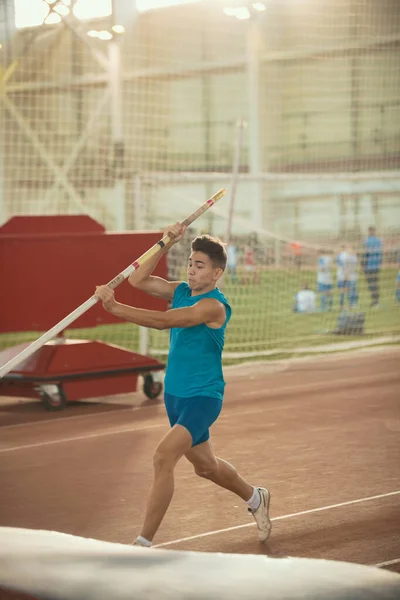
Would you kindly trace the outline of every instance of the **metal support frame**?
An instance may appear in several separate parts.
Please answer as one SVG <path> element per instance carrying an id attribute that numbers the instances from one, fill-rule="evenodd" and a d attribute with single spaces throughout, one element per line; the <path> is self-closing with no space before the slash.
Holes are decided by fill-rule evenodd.
<path id="1" fill-rule="evenodd" d="M 343 46 L 329 44 L 297 51 L 263 52 L 257 35 L 253 39 L 250 33 L 249 38 L 249 56 L 245 59 L 188 65 L 184 65 L 181 69 L 141 69 L 122 73 L 119 67 L 119 86 L 122 80 L 127 81 L 143 78 L 191 77 L 206 73 L 215 73 L 222 70 L 242 70 L 248 68 L 249 79 L 257 85 L 248 87 L 252 90 L 249 97 L 250 113 L 255 115 L 249 125 L 251 144 L 250 150 L 251 170 L 248 176 L 260 190 L 263 186 L 259 182 L 260 178 L 268 182 L 268 176 L 265 172 L 266 165 L 262 163 L 261 151 L 258 138 L 260 133 L 259 112 L 260 97 L 258 88 L 261 63 L 303 60 L 317 56 L 321 58 L 335 56 L 357 54 L 360 49 L 373 49 L 385 45 L 395 44 L 399 42 L 400 36 L 382 36 L 372 39 L 357 39 Z M 18 66 L 18 61 L 12 62 L 0 76 L 0 98 L 38 154 L 54 175 L 55 181 L 52 192 L 56 186 L 64 188 L 73 202 L 81 207 L 81 200 L 67 176 L 70 169 L 84 144 L 88 131 L 84 132 L 77 142 L 72 155 L 65 164 L 61 167 L 53 161 L 51 156 L 15 105 L 10 95 L 20 92 L 70 89 L 77 87 L 82 89 L 86 86 L 106 86 L 111 92 L 111 114 L 113 133 L 113 142 L 118 141 L 121 122 L 119 123 L 121 103 L 120 92 L 113 90 L 113 71 L 110 58 L 98 51 L 84 33 L 76 30 L 75 22 L 82 24 L 71 14 L 68 18 L 63 17 L 63 22 L 82 44 L 89 49 L 91 55 L 104 70 L 104 74 L 76 77 L 56 83 L 50 81 L 21 83 L 12 81 L 12 77 Z M 114 5 L 126 21 L 128 5 L 124 0 L 114 0 Z M 251 20 L 249 30 L 257 34 L 257 20 Z M 129 20 L 135 13 L 133 1 L 129 6 Z M 329 177 L 337 180 L 337 175 Z M 397 177 L 393 172 L 390 177 Z M 325 177 L 320 173 L 319 179 Z M 119 223 L 123 222 L 121 215 Z M 297 176 L 291 175 L 293 179 Z"/>
<path id="2" fill-rule="evenodd" d="M 71 11 L 68 17 L 61 17 L 63 22 L 70 31 L 89 51 L 91 55 L 98 64 L 107 72 L 109 65 L 107 58 L 103 53 L 93 46 L 88 37 L 79 32 L 74 26 L 75 23 L 79 23 L 78 19 L 73 15 Z"/>
<path id="3" fill-rule="evenodd" d="M 143 198 L 142 181 L 140 175 L 136 175 L 134 181 L 134 229 L 137 231 L 145 230 L 146 226 L 145 211 L 144 199 Z M 150 349 L 150 336 L 149 329 L 144 327 L 139 327 L 139 354 L 148 354 Z"/>
<path id="4" fill-rule="evenodd" d="M 232 224 L 236 194 L 236 190 L 237 186 L 240 168 L 240 159 L 243 143 L 244 131 L 247 125 L 247 124 L 243 119 L 238 122 L 236 128 L 236 135 L 234 157 L 232 172 L 228 210 L 228 216 L 225 242 L 229 244 L 232 231 Z"/>
<path id="5" fill-rule="evenodd" d="M 80 205 L 80 198 L 75 189 L 65 176 L 63 172 L 54 161 L 34 131 L 20 113 L 13 102 L 4 94 L 1 99 L 7 109 L 24 134 L 31 143 L 33 147 L 38 153 L 40 157 L 54 175 L 59 184 L 63 187 L 73 201 Z"/>
<path id="6" fill-rule="evenodd" d="M 111 94 L 111 127 L 116 173 L 117 177 L 114 189 L 114 196 L 117 207 L 117 229 L 126 229 L 126 182 L 118 176 L 118 169 L 123 166 L 125 160 L 124 125 L 124 120 L 122 94 L 123 75 L 122 70 L 120 46 L 119 41 L 113 41 L 108 45 L 109 67 L 109 82 Z M 126 2 L 126 0 L 113 0 L 113 16 L 115 24 L 127 25 L 129 21 L 137 18 L 136 2 Z M 144 219 L 145 219 L 140 175 L 136 175 L 134 184 L 135 206 L 135 229 L 144 229 Z M 149 328 L 139 327 L 139 352 L 143 355 L 149 354 L 150 348 Z"/>
<path id="7" fill-rule="evenodd" d="M 145 230 L 146 224 L 145 209 L 143 195 L 142 184 L 142 180 L 140 175 L 136 175 L 134 179 L 134 215 L 133 228 L 138 231 Z"/>
<path id="8" fill-rule="evenodd" d="M 115 183 L 113 193 L 113 204 L 115 208 L 116 227 L 119 231 L 126 229 L 126 209 L 125 205 L 126 191 L 126 183 L 121 177 L 121 171 L 123 167 L 125 150 L 124 146 L 123 131 L 123 126 L 121 76 L 121 58 L 120 47 L 118 43 L 114 41 L 109 43 L 108 47 L 109 59 L 109 87 L 111 103 L 111 127 L 112 147 L 115 176 Z"/>
<path id="9" fill-rule="evenodd" d="M 5 137 L 4 133 L 5 114 L 0 105 L 0 224 L 6 220 L 7 216 L 5 204 L 5 191 L 4 187 L 5 183 L 5 171 L 4 167 L 5 151 Z"/>
<path id="10" fill-rule="evenodd" d="M 87 141 L 106 105 L 106 101 L 109 99 L 110 93 L 107 88 L 98 102 L 91 115 L 84 130 L 72 149 L 71 153 L 68 158 L 61 167 L 58 168 L 55 174 L 55 180 L 53 186 L 46 191 L 42 210 L 45 211 L 52 201 L 55 193 L 60 187 L 64 187 L 64 182 L 75 163 L 81 151 L 84 147 Z M 80 196 L 79 195 L 79 200 L 74 196 L 72 199 L 78 209 L 86 211 L 88 207 L 83 207 Z"/>
<path id="11" fill-rule="evenodd" d="M 248 90 L 249 148 L 249 174 L 255 174 L 264 171 L 262 161 L 261 140 L 262 132 L 260 104 L 260 81 L 261 33 L 260 24 L 257 19 L 251 19 L 248 24 L 247 37 L 247 57 L 248 61 L 247 66 Z M 259 225 L 263 223 L 262 197 L 262 186 L 261 182 L 253 183 L 253 199 L 254 205 L 253 214 L 253 218 L 255 225 Z"/>
<path id="12" fill-rule="evenodd" d="M 385 45 L 394 45 L 400 43 L 400 35 L 394 36 L 381 36 L 373 39 L 359 40 L 345 46 L 329 45 L 293 51 L 280 51 L 263 53 L 259 58 L 261 64 L 268 63 L 290 62 L 300 60 L 312 59 L 316 57 L 320 58 L 356 54 L 361 50 L 373 49 Z M 175 66 L 169 69 L 161 68 L 145 68 L 132 71 L 125 71 L 122 75 L 123 82 L 144 79 L 169 79 L 199 76 L 203 74 L 216 74 L 231 71 L 243 71 L 246 67 L 247 63 L 245 58 L 215 62 L 208 62 L 188 64 L 179 68 Z M 22 93 L 26 91 L 44 91 L 54 89 L 69 89 L 73 87 L 99 86 L 108 84 L 108 75 L 106 73 L 97 75 L 93 74 L 57 82 L 56 85 L 49 81 L 42 81 L 22 83 L 18 82 L 10 82 L 7 87 L 8 93 Z"/>
<path id="13" fill-rule="evenodd" d="M 43 212 L 47 210 L 54 197 L 54 193 L 60 188 L 65 190 L 69 198 L 77 209 L 87 211 L 83 204 L 79 193 L 69 179 L 68 174 L 75 163 L 78 157 L 106 104 L 107 100 L 111 98 L 111 111 L 113 139 L 122 135 L 122 121 L 116 124 L 121 111 L 121 102 L 116 100 L 117 95 L 120 95 L 120 87 L 117 82 L 120 77 L 120 67 L 117 77 L 115 73 L 115 61 L 112 56 L 107 57 L 92 45 L 87 37 L 79 32 L 76 26 L 77 20 L 72 13 L 67 17 L 61 17 L 64 24 L 68 29 L 89 51 L 94 60 L 106 71 L 105 78 L 109 85 L 105 88 L 104 93 L 95 107 L 84 130 L 75 144 L 70 155 L 61 166 L 56 163 L 33 129 L 17 107 L 10 96 L 14 86 L 10 82 L 20 63 L 20 59 L 24 56 L 35 38 L 33 34 L 29 36 L 18 59 L 11 62 L 0 74 L 0 101 L 13 119 L 18 125 L 21 131 L 30 142 L 35 151 L 54 176 L 53 186 L 46 192 L 42 208 Z M 124 222 L 120 215 L 117 222 L 118 228 L 124 229 Z M 59 85 L 53 86 L 60 90 Z"/>

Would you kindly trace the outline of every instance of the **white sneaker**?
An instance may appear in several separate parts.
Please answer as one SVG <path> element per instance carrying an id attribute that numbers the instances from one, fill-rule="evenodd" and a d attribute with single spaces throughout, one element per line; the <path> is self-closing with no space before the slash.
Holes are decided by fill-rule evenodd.
<path id="1" fill-rule="evenodd" d="M 272 526 L 269 514 L 270 497 L 270 493 L 267 489 L 257 487 L 260 494 L 261 500 L 260 506 L 254 511 L 249 508 L 247 509 L 252 515 L 257 525 L 259 532 L 259 537 L 260 541 L 266 542 L 269 538 Z"/>
<path id="2" fill-rule="evenodd" d="M 142 542 L 139 538 L 137 538 L 133 541 L 132 545 L 148 548 L 150 548 L 152 547 L 147 544 L 143 543 Z"/>

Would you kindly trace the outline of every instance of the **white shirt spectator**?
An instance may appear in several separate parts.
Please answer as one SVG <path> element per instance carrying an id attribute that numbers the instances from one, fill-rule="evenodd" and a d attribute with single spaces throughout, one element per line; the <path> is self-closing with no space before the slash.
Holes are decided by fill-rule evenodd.
<path id="1" fill-rule="evenodd" d="M 345 265 L 347 261 L 348 257 L 348 253 L 347 251 L 343 251 L 338 254 L 336 261 L 337 263 L 337 282 L 341 282 L 346 280 L 345 273 Z"/>
<path id="2" fill-rule="evenodd" d="M 229 244 L 226 249 L 227 253 L 227 266 L 230 268 L 235 268 L 237 264 L 238 256 L 238 251 L 237 247 L 233 244 Z"/>
<path id="3" fill-rule="evenodd" d="M 332 277 L 331 270 L 333 262 L 332 257 L 327 255 L 321 255 L 319 259 L 317 279 L 317 283 L 327 285 L 332 285 Z"/>
<path id="4" fill-rule="evenodd" d="M 357 256 L 347 251 L 343 251 L 338 255 L 337 260 L 337 281 L 340 282 L 345 281 L 349 281 L 356 282 L 358 275 L 357 269 L 358 265 Z"/>
<path id="5" fill-rule="evenodd" d="M 352 282 L 356 282 L 358 277 L 358 260 L 356 255 L 349 252 L 348 257 L 346 267 L 345 266 L 347 279 Z"/>
<path id="6" fill-rule="evenodd" d="M 314 291 L 305 289 L 300 291 L 296 295 L 296 304 L 297 312 L 307 313 L 316 312 L 316 295 Z"/>

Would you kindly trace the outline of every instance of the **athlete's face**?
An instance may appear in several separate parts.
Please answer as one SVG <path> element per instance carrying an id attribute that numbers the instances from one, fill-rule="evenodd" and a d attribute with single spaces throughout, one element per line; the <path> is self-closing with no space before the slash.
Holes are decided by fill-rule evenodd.
<path id="1" fill-rule="evenodd" d="M 205 293 L 215 287 L 217 281 L 221 276 L 223 272 L 223 269 L 214 267 L 210 258 L 202 252 L 195 251 L 190 254 L 187 270 L 188 284 L 192 291 L 198 293 Z"/>

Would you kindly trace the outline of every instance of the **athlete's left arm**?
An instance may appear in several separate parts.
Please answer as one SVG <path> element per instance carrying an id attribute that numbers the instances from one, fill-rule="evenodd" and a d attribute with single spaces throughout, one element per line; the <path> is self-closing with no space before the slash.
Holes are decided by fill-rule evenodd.
<path id="1" fill-rule="evenodd" d="M 102 301 L 104 309 L 117 317 L 136 324 L 142 326 L 161 330 L 175 327 L 184 328 L 189 328 L 204 323 L 218 327 L 222 326 L 226 319 L 225 306 L 217 300 L 212 298 L 208 298 L 201 300 L 192 306 L 183 308 L 171 309 L 164 312 L 160 311 L 141 309 L 118 303 L 115 299 L 113 290 L 105 286 L 101 286 L 96 289 L 95 295 Z"/>

